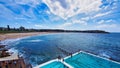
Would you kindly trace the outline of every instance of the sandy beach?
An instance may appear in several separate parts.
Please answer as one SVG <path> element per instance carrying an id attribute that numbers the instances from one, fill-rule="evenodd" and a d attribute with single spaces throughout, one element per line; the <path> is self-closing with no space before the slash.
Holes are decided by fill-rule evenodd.
<path id="1" fill-rule="evenodd" d="M 3 40 L 10 39 L 23 38 L 21 37 L 33 36 L 43 34 L 53 33 L 51 32 L 31 32 L 29 33 L 12 33 L 4 34 L 0 34 L 0 40 L 2 41 Z"/>

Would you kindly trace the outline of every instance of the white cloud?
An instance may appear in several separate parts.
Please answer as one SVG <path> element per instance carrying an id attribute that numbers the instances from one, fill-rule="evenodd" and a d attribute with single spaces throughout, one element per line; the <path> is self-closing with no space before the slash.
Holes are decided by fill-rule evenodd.
<path id="1" fill-rule="evenodd" d="M 98 22 L 98 24 L 102 24 L 106 21 L 102 20 Z"/>
<path id="2" fill-rule="evenodd" d="M 73 23 L 70 23 L 68 22 L 63 24 L 59 26 L 57 27 L 59 28 L 63 28 L 71 26 Z"/>
<path id="3" fill-rule="evenodd" d="M 80 19 L 86 21 L 90 19 L 90 17 L 85 17 Z"/>
<path id="4" fill-rule="evenodd" d="M 64 19 L 68 19 L 68 18 L 78 14 L 81 13 L 87 13 L 100 10 L 99 6 L 102 4 L 101 1 L 102 0 L 43 0 L 43 2 L 47 4 L 50 9 L 50 11 L 54 14 L 59 16 Z"/>
<path id="5" fill-rule="evenodd" d="M 115 21 L 111 19 L 106 21 L 106 22 L 110 22 L 108 23 L 113 22 Z"/>
<path id="6" fill-rule="evenodd" d="M 35 24 L 34 26 L 38 28 L 44 27 L 41 25 Z"/>
<path id="7" fill-rule="evenodd" d="M 98 28 L 113 28 L 118 26 L 115 24 L 102 24 L 95 27 Z"/>
<path id="8" fill-rule="evenodd" d="M 110 23 L 112 22 L 113 24 L 114 20 L 110 19 L 111 20 L 101 20 L 97 23 L 99 24 Z"/>
<path id="9" fill-rule="evenodd" d="M 47 10 L 46 11 L 47 14 L 51 14 L 51 12 Z"/>
<path id="10" fill-rule="evenodd" d="M 96 15 L 92 17 L 94 18 L 99 17 L 110 14 L 112 11 L 108 11 L 108 12 L 96 14 Z"/>
<path id="11" fill-rule="evenodd" d="M 79 19 L 81 20 L 73 19 L 69 22 L 66 22 L 63 24 L 57 27 L 61 28 L 65 28 L 73 25 L 79 25 L 77 24 L 83 25 L 87 25 L 87 22 L 83 20 Z"/>
<path id="12" fill-rule="evenodd" d="M 15 3 L 20 4 L 26 4 L 34 7 L 35 6 L 39 4 L 41 2 L 38 0 L 15 0 Z"/>
<path id="13" fill-rule="evenodd" d="M 87 25 L 87 22 L 83 20 L 73 20 L 72 23 L 74 24 L 78 24 Z"/>
<path id="14" fill-rule="evenodd" d="M 55 17 L 51 16 L 50 19 L 51 17 L 51 21 L 57 21 L 61 20 L 61 18 L 57 16 Z"/>

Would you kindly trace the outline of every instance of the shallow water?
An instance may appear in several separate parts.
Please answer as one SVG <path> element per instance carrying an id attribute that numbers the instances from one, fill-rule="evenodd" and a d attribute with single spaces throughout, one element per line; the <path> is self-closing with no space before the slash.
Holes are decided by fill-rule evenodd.
<path id="1" fill-rule="evenodd" d="M 84 51 L 88 51 L 90 52 L 98 55 L 101 56 L 108 58 L 111 58 L 116 61 L 120 62 L 120 33 L 101 34 L 87 33 L 60 33 L 56 34 L 51 34 L 35 36 L 27 38 L 21 39 L 20 39 L 16 41 L 11 42 L 11 40 L 9 43 L 7 42 L 10 46 L 9 47 L 16 50 L 23 56 L 24 56 L 24 58 L 31 63 L 34 67 L 35 65 L 43 63 L 47 61 L 55 58 L 60 55 L 60 56 L 65 57 L 69 54 L 67 53 L 74 53 L 79 50 L 79 49 Z"/>

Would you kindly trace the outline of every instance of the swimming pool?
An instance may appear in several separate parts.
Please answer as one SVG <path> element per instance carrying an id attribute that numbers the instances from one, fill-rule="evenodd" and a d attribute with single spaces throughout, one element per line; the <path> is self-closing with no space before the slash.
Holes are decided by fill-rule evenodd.
<path id="1" fill-rule="evenodd" d="M 48 64 L 41 67 L 39 68 L 69 68 L 62 63 L 58 61 L 53 61 L 55 62 L 52 62 Z"/>
<path id="2" fill-rule="evenodd" d="M 69 64 L 75 68 L 120 68 L 120 64 L 116 63 L 113 62 L 102 58 L 99 58 L 90 54 L 84 53 L 85 52 L 80 52 L 80 53 L 73 56 L 65 59 L 65 62 Z"/>

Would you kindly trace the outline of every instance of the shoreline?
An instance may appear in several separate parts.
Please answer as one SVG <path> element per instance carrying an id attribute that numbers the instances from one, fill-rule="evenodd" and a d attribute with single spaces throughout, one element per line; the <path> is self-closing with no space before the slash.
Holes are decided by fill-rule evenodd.
<path id="1" fill-rule="evenodd" d="M 2 41 L 10 39 L 14 39 L 27 37 L 39 35 L 49 34 L 54 33 L 56 32 L 31 32 L 29 33 L 10 33 L 4 34 L 0 34 L 0 41 Z"/>
<path id="2" fill-rule="evenodd" d="M 2 41 L 12 39 L 22 38 L 27 37 L 39 35 L 49 34 L 54 33 L 77 33 L 75 32 L 30 32 L 24 33 L 26 32 L 22 33 L 12 33 L 0 34 L 0 41 Z"/>

